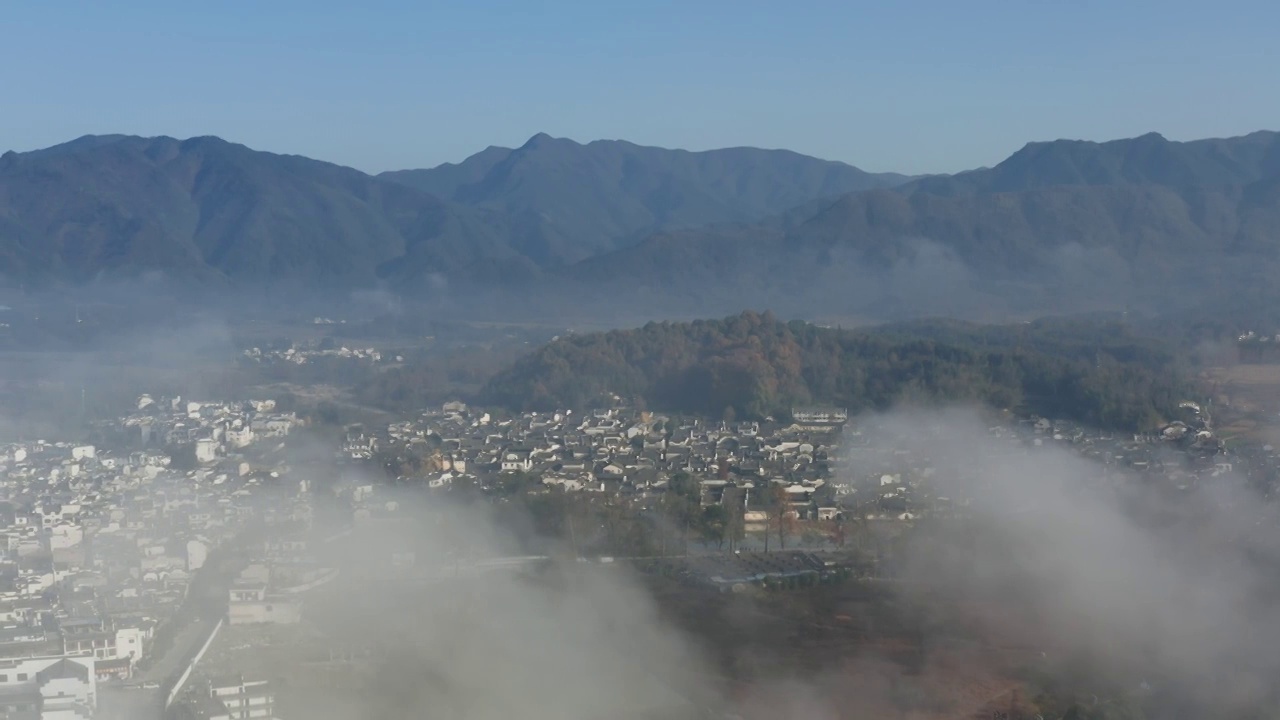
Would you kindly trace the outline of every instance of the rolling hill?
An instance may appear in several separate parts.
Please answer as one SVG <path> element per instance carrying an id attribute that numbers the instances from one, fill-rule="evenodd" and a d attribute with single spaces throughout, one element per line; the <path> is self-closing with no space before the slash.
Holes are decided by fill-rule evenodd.
<path id="1" fill-rule="evenodd" d="M 485 402 L 532 410 L 589 407 L 611 394 L 661 410 L 752 418 L 788 415 L 793 407 L 815 403 L 858 411 L 883 410 L 899 402 L 921 403 L 971 401 L 1053 417 L 1074 418 L 1097 426 L 1131 430 L 1150 427 L 1171 414 L 1185 391 L 1173 355 L 1155 341 L 1136 336 L 1118 323 L 1055 321 L 1013 326 L 986 326 L 952 322 L 916 323 L 855 330 L 823 328 L 800 322 L 783 323 L 770 314 L 748 312 L 721 320 L 648 324 L 641 328 L 560 337 L 491 379 L 481 394 Z"/>

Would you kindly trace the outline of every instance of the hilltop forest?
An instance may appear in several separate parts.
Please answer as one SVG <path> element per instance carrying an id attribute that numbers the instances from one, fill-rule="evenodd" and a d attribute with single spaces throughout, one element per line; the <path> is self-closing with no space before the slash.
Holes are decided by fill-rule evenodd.
<path id="1" fill-rule="evenodd" d="M 857 330 L 826 328 L 798 321 L 782 322 L 769 313 L 748 312 L 721 320 L 650 323 L 638 329 L 576 335 L 557 339 L 492 378 L 481 392 L 483 401 L 520 410 L 587 407 L 613 394 L 653 409 L 745 418 L 786 417 L 796 405 L 818 404 L 847 408 L 851 413 L 886 409 L 899 403 L 980 402 L 1000 409 L 1075 420 L 1118 431 L 1147 429 L 1170 417 L 1190 388 L 1179 373 L 1175 356 L 1157 342 L 1136 335 L 1120 322 L 1101 320 L 1049 320 L 1010 326 L 986 326 L 947 321 L 897 324 Z"/>

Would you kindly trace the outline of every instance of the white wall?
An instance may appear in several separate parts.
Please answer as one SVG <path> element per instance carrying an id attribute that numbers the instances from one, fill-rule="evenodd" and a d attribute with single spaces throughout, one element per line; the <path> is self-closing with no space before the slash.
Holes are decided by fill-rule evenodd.
<path id="1" fill-rule="evenodd" d="M 122 628 L 116 630 L 116 658 L 120 659 L 132 657 L 135 661 L 143 656 L 145 634 L 140 628 Z"/>
<path id="2" fill-rule="evenodd" d="M 186 547 L 187 553 L 187 572 L 193 572 L 201 568 L 207 560 L 208 552 L 207 546 L 202 542 L 198 540 L 189 540 Z"/>
<path id="3" fill-rule="evenodd" d="M 64 524 L 56 526 L 51 530 L 50 541 L 50 546 L 51 550 L 57 550 L 71 548 L 81 543 L 83 539 L 84 533 L 83 528 L 77 525 Z"/>
<path id="4" fill-rule="evenodd" d="M 80 705 L 92 709 L 96 707 L 96 679 L 94 658 L 87 656 L 68 657 L 52 656 L 53 657 L 30 658 L 0 662 L 0 676 L 5 676 L 5 681 L 0 683 L 0 692 L 40 691 L 48 705 L 42 717 L 59 717 L 58 709 L 69 710 L 71 706 Z M 38 685 L 38 673 L 64 659 L 86 668 L 87 682 L 72 678 L 62 678 L 51 680 L 42 688 Z"/>

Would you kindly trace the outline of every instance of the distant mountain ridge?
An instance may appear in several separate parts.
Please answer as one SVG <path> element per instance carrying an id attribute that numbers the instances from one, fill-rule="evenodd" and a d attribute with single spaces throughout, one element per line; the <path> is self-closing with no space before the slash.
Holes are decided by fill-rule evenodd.
<path id="1" fill-rule="evenodd" d="M 150 271 L 206 282 L 267 283 L 290 279 L 320 284 L 368 284 L 383 276 L 412 275 L 425 268 L 457 268 L 513 256 L 505 241 L 501 223 L 395 183 L 379 181 L 356 170 L 305 158 L 260 152 L 210 136 L 179 140 L 166 137 L 90 136 L 44 150 L 0 156 L 0 274 L 28 282 L 51 280 L 82 282 L 104 274 L 130 275 Z"/>
<path id="2" fill-rule="evenodd" d="M 649 229 L 751 217 L 863 184 L 875 185 L 906 178 L 869 175 L 849 166 L 784 152 L 747 149 L 689 153 L 610 142 L 583 145 L 538 135 L 520 149 L 488 148 L 460 164 L 375 178 L 355 170 L 301 157 L 260 152 L 213 137 L 178 139 L 109 135 L 84 137 L 53 147 L 25 153 L 7 152 L 0 161 L 0 274 L 18 282 L 85 282 L 98 276 L 157 272 L 201 282 L 262 283 L 288 281 L 300 284 L 354 286 L 383 283 L 412 291 L 434 278 L 483 283 L 527 280 L 550 268 L 637 240 Z M 487 201 L 509 193 L 509 200 Z"/>
<path id="3" fill-rule="evenodd" d="M 729 310 L 752 298 L 767 298 L 770 307 L 874 310 L 876 315 L 952 314 L 965 305 L 997 307 L 1001 296 L 1010 308 L 1037 308 L 1042 312 L 1077 301 L 1092 309 L 1137 303 L 1194 302 L 1196 298 L 1231 294 L 1269 286 L 1271 273 L 1280 270 L 1280 133 L 1260 132 L 1237 138 L 1175 143 L 1154 134 L 1106 143 L 1063 141 L 1030 144 L 997 166 L 956 175 L 921 178 L 890 190 L 873 190 L 808 204 L 759 223 L 660 233 L 632 247 L 595 257 L 569 269 L 575 279 L 612 285 L 624 277 L 641 288 L 660 285 L 689 304 L 710 303 L 708 311 Z M 734 297 L 733 287 L 750 288 Z"/>
<path id="4" fill-rule="evenodd" d="M 974 193 L 1013 192 L 1064 185 L 1156 185 L 1179 189 L 1244 185 L 1280 174 L 1280 132 L 1259 131 L 1241 137 L 1175 142 L 1153 132 L 1135 138 L 1102 142 L 1067 140 L 1029 143 L 996 166 L 954 175 L 921 178 L 905 186 L 905 191 L 947 195 Z"/>
<path id="5" fill-rule="evenodd" d="M 807 157 L 790 151 L 739 147 L 695 152 L 643 146 L 620 140 L 598 140 L 584 144 L 539 133 L 515 150 L 491 147 L 456 165 L 445 164 L 435 169 L 388 172 L 380 176 L 471 206 L 501 210 L 530 227 L 537 227 L 543 242 L 529 253 L 546 265 L 566 264 L 629 245 L 654 232 L 717 223 L 759 220 L 820 198 L 901 184 L 910 178 L 893 173 L 871 174 L 847 164 Z"/>
<path id="6" fill-rule="evenodd" d="M 446 198 L 454 196 L 460 188 L 478 183 L 497 165 L 504 161 L 514 150 L 510 147 L 490 146 L 485 149 L 468 157 L 459 163 L 445 163 L 427 170 L 399 170 L 380 173 L 378 177 L 398 182 L 424 191 L 437 196 Z"/>
<path id="7" fill-rule="evenodd" d="M 376 176 L 312 159 L 257 151 L 223 140 L 89 136 L 43 150 L 0 155 L 0 273 L 10 285 L 81 284 L 100 278 L 163 274 L 191 287 L 258 287 L 283 283 L 319 291 L 379 286 L 407 295 L 444 292 L 453 297 L 500 298 L 500 306 L 524 311 L 606 313 L 623 306 L 632 316 L 716 314 L 762 305 L 800 315 L 827 311 L 879 318 L 1114 308 L 1134 303 L 1191 305 L 1213 297 L 1280 299 L 1272 280 L 1280 271 L 1280 133 L 1262 131 L 1234 138 L 1173 142 L 1155 134 L 1101 143 L 1062 140 L 1028 145 L 991 168 L 921 178 L 881 175 L 784 151 L 743 148 L 693 152 L 644 147 L 621 141 L 575 142 L 539 134 L 519 148 L 490 147 L 457 164 Z"/>

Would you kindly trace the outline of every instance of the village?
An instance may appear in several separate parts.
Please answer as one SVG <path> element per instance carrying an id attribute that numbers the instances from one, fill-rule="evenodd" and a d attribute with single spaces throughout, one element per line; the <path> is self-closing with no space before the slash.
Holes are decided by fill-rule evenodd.
<path id="1" fill-rule="evenodd" d="M 621 405 L 593 410 L 505 414 L 456 402 L 379 427 L 345 427 L 334 447 L 302 453 L 292 441 L 307 420 L 266 400 L 202 402 L 142 395 L 127 413 L 96 425 L 96 444 L 37 438 L 0 447 L 2 554 L 0 573 L 0 712 L 76 717 L 141 717 L 168 709 L 203 718 L 237 717 L 230 708 L 253 708 L 249 717 L 274 717 L 273 664 L 260 661 L 273 636 L 331 660 L 334 644 L 315 634 L 307 603 L 340 572 L 326 544 L 352 530 L 412 517 L 404 492 L 444 500 L 464 489 L 492 504 L 507 505 L 520 498 L 580 498 L 642 518 L 664 510 L 678 493 L 693 518 L 720 518 L 717 527 L 677 526 L 660 546 L 589 548 L 579 527 L 572 550 L 584 561 L 633 560 L 636 567 L 738 591 L 745 585 L 778 586 L 781 578 L 825 579 L 874 572 L 886 547 L 857 543 L 860 556 L 850 555 L 855 536 L 871 525 L 890 535 L 927 518 L 965 512 L 971 499 L 951 494 L 927 441 L 902 448 L 882 441 L 839 408 L 796 409 L 784 423 L 675 417 Z M 1147 435 L 1105 433 L 1046 418 L 993 417 L 985 435 L 1020 452 L 1053 445 L 1092 460 L 1116 476 L 1153 478 L 1183 490 L 1231 476 L 1262 482 L 1275 478 L 1280 459 L 1270 446 L 1241 457 L 1222 445 L 1198 404 L 1184 403 L 1185 417 Z M 443 548 L 387 545 L 365 563 L 397 576 L 438 573 Z M 542 549 L 467 558 L 471 568 L 509 567 L 548 557 Z M 319 468 L 338 468 L 316 486 Z"/>
<path id="2" fill-rule="evenodd" d="M 955 510 L 957 498 L 948 498 L 932 480 L 941 470 L 926 450 L 883 443 L 839 409 L 796 409 L 787 422 L 733 422 L 657 414 L 620 406 L 577 414 L 570 410 L 499 416 L 452 401 L 413 420 L 396 422 L 374 431 L 356 425 L 346 430 L 341 453 L 347 459 L 379 462 L 392 480 L 421 483 L 440 491 L 465 482 L 496 498 L 510 494 L 583 493 L 650 504 L 672 489 L 673 479 L 693 478 L 701 506 L 737 504 L 748 530 L 767 522 L 765 507 L 780 499 L 787 507 L 780 513 L 791 520 L 821 522 L 850 516 L 879 521 L 909 521 Z M 994 416 L 986 430 L 991 439 L 1014 448 L 1059 447 L 1095 461 L 1110 471 L 1135 475 L 1157 474 L 1183 490 L 1234 470 L 1232 458 L 1198 405 L 1189 401 L 1182 406 L 1185 419 L 1172 421 L 1156 432 L 1135 434 L 1095 431 L 1071 421 Z M 1252 461 L 1280 465 L 1270 446 Z M 931 430 L 924 425 L 917 430 L 925 438 Z"/>
<path id="3" fill-rule="evenodd" d="M 309 522 L 306 491 L 278 492 L 288 472 L 281 442 L 298 421 L 295 415 L 273 412 L 274 402 L 200 403 L 174 398 L 158 402 L 144 394 L 130 413 L 102 424 L 105 436 L 118 439 L 119 448 L 42 439 L 0 446 L 0 470 L 5 496 L 0 512 L 4 542 L 2 608 L 4 624 L 0 636 L 0 713 L 36 713 L 19 717 L 53 717 L 59 710 L 93 718 L 104 688 L 136 688 L 135 698 L 153 699 L 173 678 L 216 622 L 205 609 L 199 577 L 253 527 L 282 527 Z M 182 448 L 181 459 L 159 448 Z"/>

